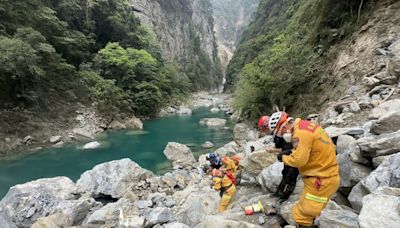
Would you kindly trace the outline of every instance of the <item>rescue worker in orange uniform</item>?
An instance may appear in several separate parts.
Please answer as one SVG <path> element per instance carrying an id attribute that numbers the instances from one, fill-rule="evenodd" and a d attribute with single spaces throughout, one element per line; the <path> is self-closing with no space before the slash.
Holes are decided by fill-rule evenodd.
<path id="1" fill-rule="evenodd" d="M 278 160 L 282 161 L 287 165 L 298 168 L 300 173 L 303 177 L 304 185 L 304 189 L 299 200 L 292 208 L 292 215 L 294 219 L 299 225 L 299 227 L 312 227 L 315 218 L 320 215 L 321 211 L 325 208 L 329 200 L 338 189 L 340 184 L 339 167 L 336 158 L 335 146 L 330 138 L 322 127 L 312 122 L 299 119 L 296 119 L 293 124 L 292 138 L 292 142 L 294 149 L 290 155 L 277 154 Z"/>
<path id="2" fill-rule="evenodd" d="M 214 169 L 212 173 L 213 177 L 213 188 L 218 191 L 220 191 L 221 200 L 220 201 L 218 211 L 221 212 L 225 211 L 229 205 L 236 192 L 236 188 L 235 184 L 231 181 L 231 179 L 226 176 L 222 171 L 218 169 Z"/>

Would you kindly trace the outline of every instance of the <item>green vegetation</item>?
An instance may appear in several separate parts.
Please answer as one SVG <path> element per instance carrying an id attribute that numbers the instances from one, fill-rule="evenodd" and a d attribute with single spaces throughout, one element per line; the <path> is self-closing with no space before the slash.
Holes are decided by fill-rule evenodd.
<path id="1" fill-rule="evenodd" d="M 0 107 L 5 108 L 17 105 L 26 107 L 37 108 L 46 107 L 60 99 L 67 100 L 78 99 L 82 101 L 97 101 L 99 110 L 106 115 L 113 115 L 119 112 L 134 112 L 139 115 L 152 116 L 164 105 L 172 99 L 188 92 L 190 88 L 205 88 L 203 84 L 194 78 L 201 72 L 194 71 L 190 78 L 176 71 L 174 66 L 166 62 L 161 56 L 161 51 L 155 43 L 154 38 L 140 23 L 134 15 L 128 0 L 53 0 L 49 1 L 0 0 L 0 70 Z M 200 57 L 198 61 L 203 61 Z"/>
<path id="2" fill-rule="evenodd" d="M 252 119 L 271 110 L 273 104 L 290 108 L 294 107 L 300 112 L 311 104 L 315 106 L 318 102 L 314 95 L 320 94 L 331 84 L 333 80 L 325 69 L 329 61 L 335 57 L 336 51 L 334 47 L 354 32 L 365 18 L 366 14 L 359 18 L 358 11 L 361 0 L 340 1 L 328 0 L 324 1 L 314 0 L 261 0 L 255 19 L 244 32 L 236 52 L 227 69 L 227 81 L 232 90 L 236 83 L 236 106 L 241 109 Z M 362 13 L 367 10 L 374 2 L 370 1 L 363 1 Z"/>

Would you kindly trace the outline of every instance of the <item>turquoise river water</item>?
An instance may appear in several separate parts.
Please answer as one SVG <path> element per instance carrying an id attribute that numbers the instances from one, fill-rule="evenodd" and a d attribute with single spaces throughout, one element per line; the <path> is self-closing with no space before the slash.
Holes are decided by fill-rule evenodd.
<path id="1" fill-rule="evenodd" d="M 201 144 L 207 141 L 213 142 L 217 147 L 223 145 L 232 139 L 232 130 L 220 129 L 210 129 L 199 124 L 201 118 L 213 117 L 226 118 L 223 112 L 214 114 L 209 112 L 209 109 L 202 108 L 194 111 L 192 116 L 174 116 L 145 121 L 143 131 L 119 131 L 103 133 L 97 140 L 103 145 L 101 148 L 92 150 L 84 150 L 80 149 L 83 144 L 70 144 L 61 149 L 50 148 L 31 154 L 27 154 L 3 160 L 0 160 L 0 199 L 5 195 L 11 186 L 41 178 L 45 178 L 59 176 L 66 176 L 76 181 L 83 172 L 100 163 L 125 158 L 130 158 L 145 168 L 156 172 L 162 172 L 168 169 L 170 165 L 163 153 L 163 151 L 168 142 L 174 141 L 188 145 L 194 153 L 198 154 L 207 152 L 209 151 L 201 148 Z"/>

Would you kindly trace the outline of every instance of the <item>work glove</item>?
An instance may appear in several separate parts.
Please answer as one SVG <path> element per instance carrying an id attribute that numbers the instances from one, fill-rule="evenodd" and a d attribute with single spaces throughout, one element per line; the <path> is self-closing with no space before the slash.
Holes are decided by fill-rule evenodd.
<path id="1" fill-rule="evenodd" d="M 278 153 L 280 154 L 277 154 L 277 160 L 281 162 L 282 162 L 282 158 L 283 154 L 282 153 Z"/>

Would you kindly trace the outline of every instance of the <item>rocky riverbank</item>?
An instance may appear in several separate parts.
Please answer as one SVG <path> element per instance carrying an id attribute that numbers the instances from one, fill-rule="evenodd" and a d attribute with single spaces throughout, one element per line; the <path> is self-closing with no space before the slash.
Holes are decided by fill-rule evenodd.
<path id="1" fill-rule="evenodd" d="M 7 156 L 19 154 L 22 152 L 34 152 L 42 149 L 46 147 L 62 147 L 67 143 L 72 143 L 75 141 L 85 141 L 89 142 L 94 141 L 97 135 L 102 132 L 108 130 L 135 129 L 139 130 L 143 129 L 143 121 L 134 116 L 123 116 L 113 119 L 105 119 L 99 115 L 94 105 L 90 107 L 78 104 L 75 111 L 66 116 L 61 116 L 46 123 L 43 119 L 33 120 L 35 119 L 28 120 L 25 124 L 38 125 L 33 130 L 27 130 L 25 134 L 8 134 L 0 132 L 0 159 Z M 171 115 L 192 115 L 192 109 L 202 107 L 209 107 L 217 112 L 221 111 L 230 112 L 230 103 L 231 95 L 222 94 L 210 94 L 206 92 L 199 92 L 191 96 L 187 101 L 176 106 L 169 106 L 163 109 L 159 114 L 160 117 Z M 36 121 L 41 123 L 34 123 Z"/>
<path id="2" fill-rule="evenodd" d="M 268 136 L 260 138 L 258 132 L 245 124 L 239 123 L 234 127 L 235 140 L 216 150 L 220 156 L 238 154 L 243 158 L 241 162 L 244 171 L 241 184 L 230 209 L 221 214 L 217 213 L 219 194 L 210 188 L 210 178 L 201 173 L 201 169 L 205 164 L 205 154 L 196 160 L 188 147 L 182 144 L 171 142 L 165 147 L 164 154 L 174 165 L 173 170 L 160 176 L 155 175 L 129 159 L 118 160 L 100 164 L 82 174 L 76 184 L 65 176 L 38 180 L 12 187 L 0 203 L 0 222 L 7 227 L 65 227 L 69 226 L 84 227 L 282 227 L 288 224 L 294 225 L 289 208 L 297 201 L 302 190 L 302 181 L 300 177 L 294 193 L 286 202 L 280 204 L 273 194 L 280 181 L 283 164 L 277 161 L 274 155 L 266 153 L 262 150 L 272 144 L 272 137 Z M 396 111 L 384 113 L 372 123 L 371 128 L 353 127 L 340 128 L 332 126 L 325 129 L 337 142 L 337 158 L 340 164 L 341 184 L 340 189 L 316 222 L 320 228 L 345 227 L 395 227 L 399 224 L 400 216 L 396 208 L 400 207 L 400 146 L 398 142 L 400 131 L 392 128 L 400 112 Z M 267 211 L 250 216 L 244 216 L 244 207 L 260 200 Z M 387 107 L 387 103 L 383 102 L 378 108 Z M 376 109 L 372 109 L 369 113 L 376 113 Z M 386 102 L 400 102 L 395 99 Z M 255 152 L 250 151 L 251 146 L 255 148 Z M 389 118 L 387 113 L 392 113 Z"/>

